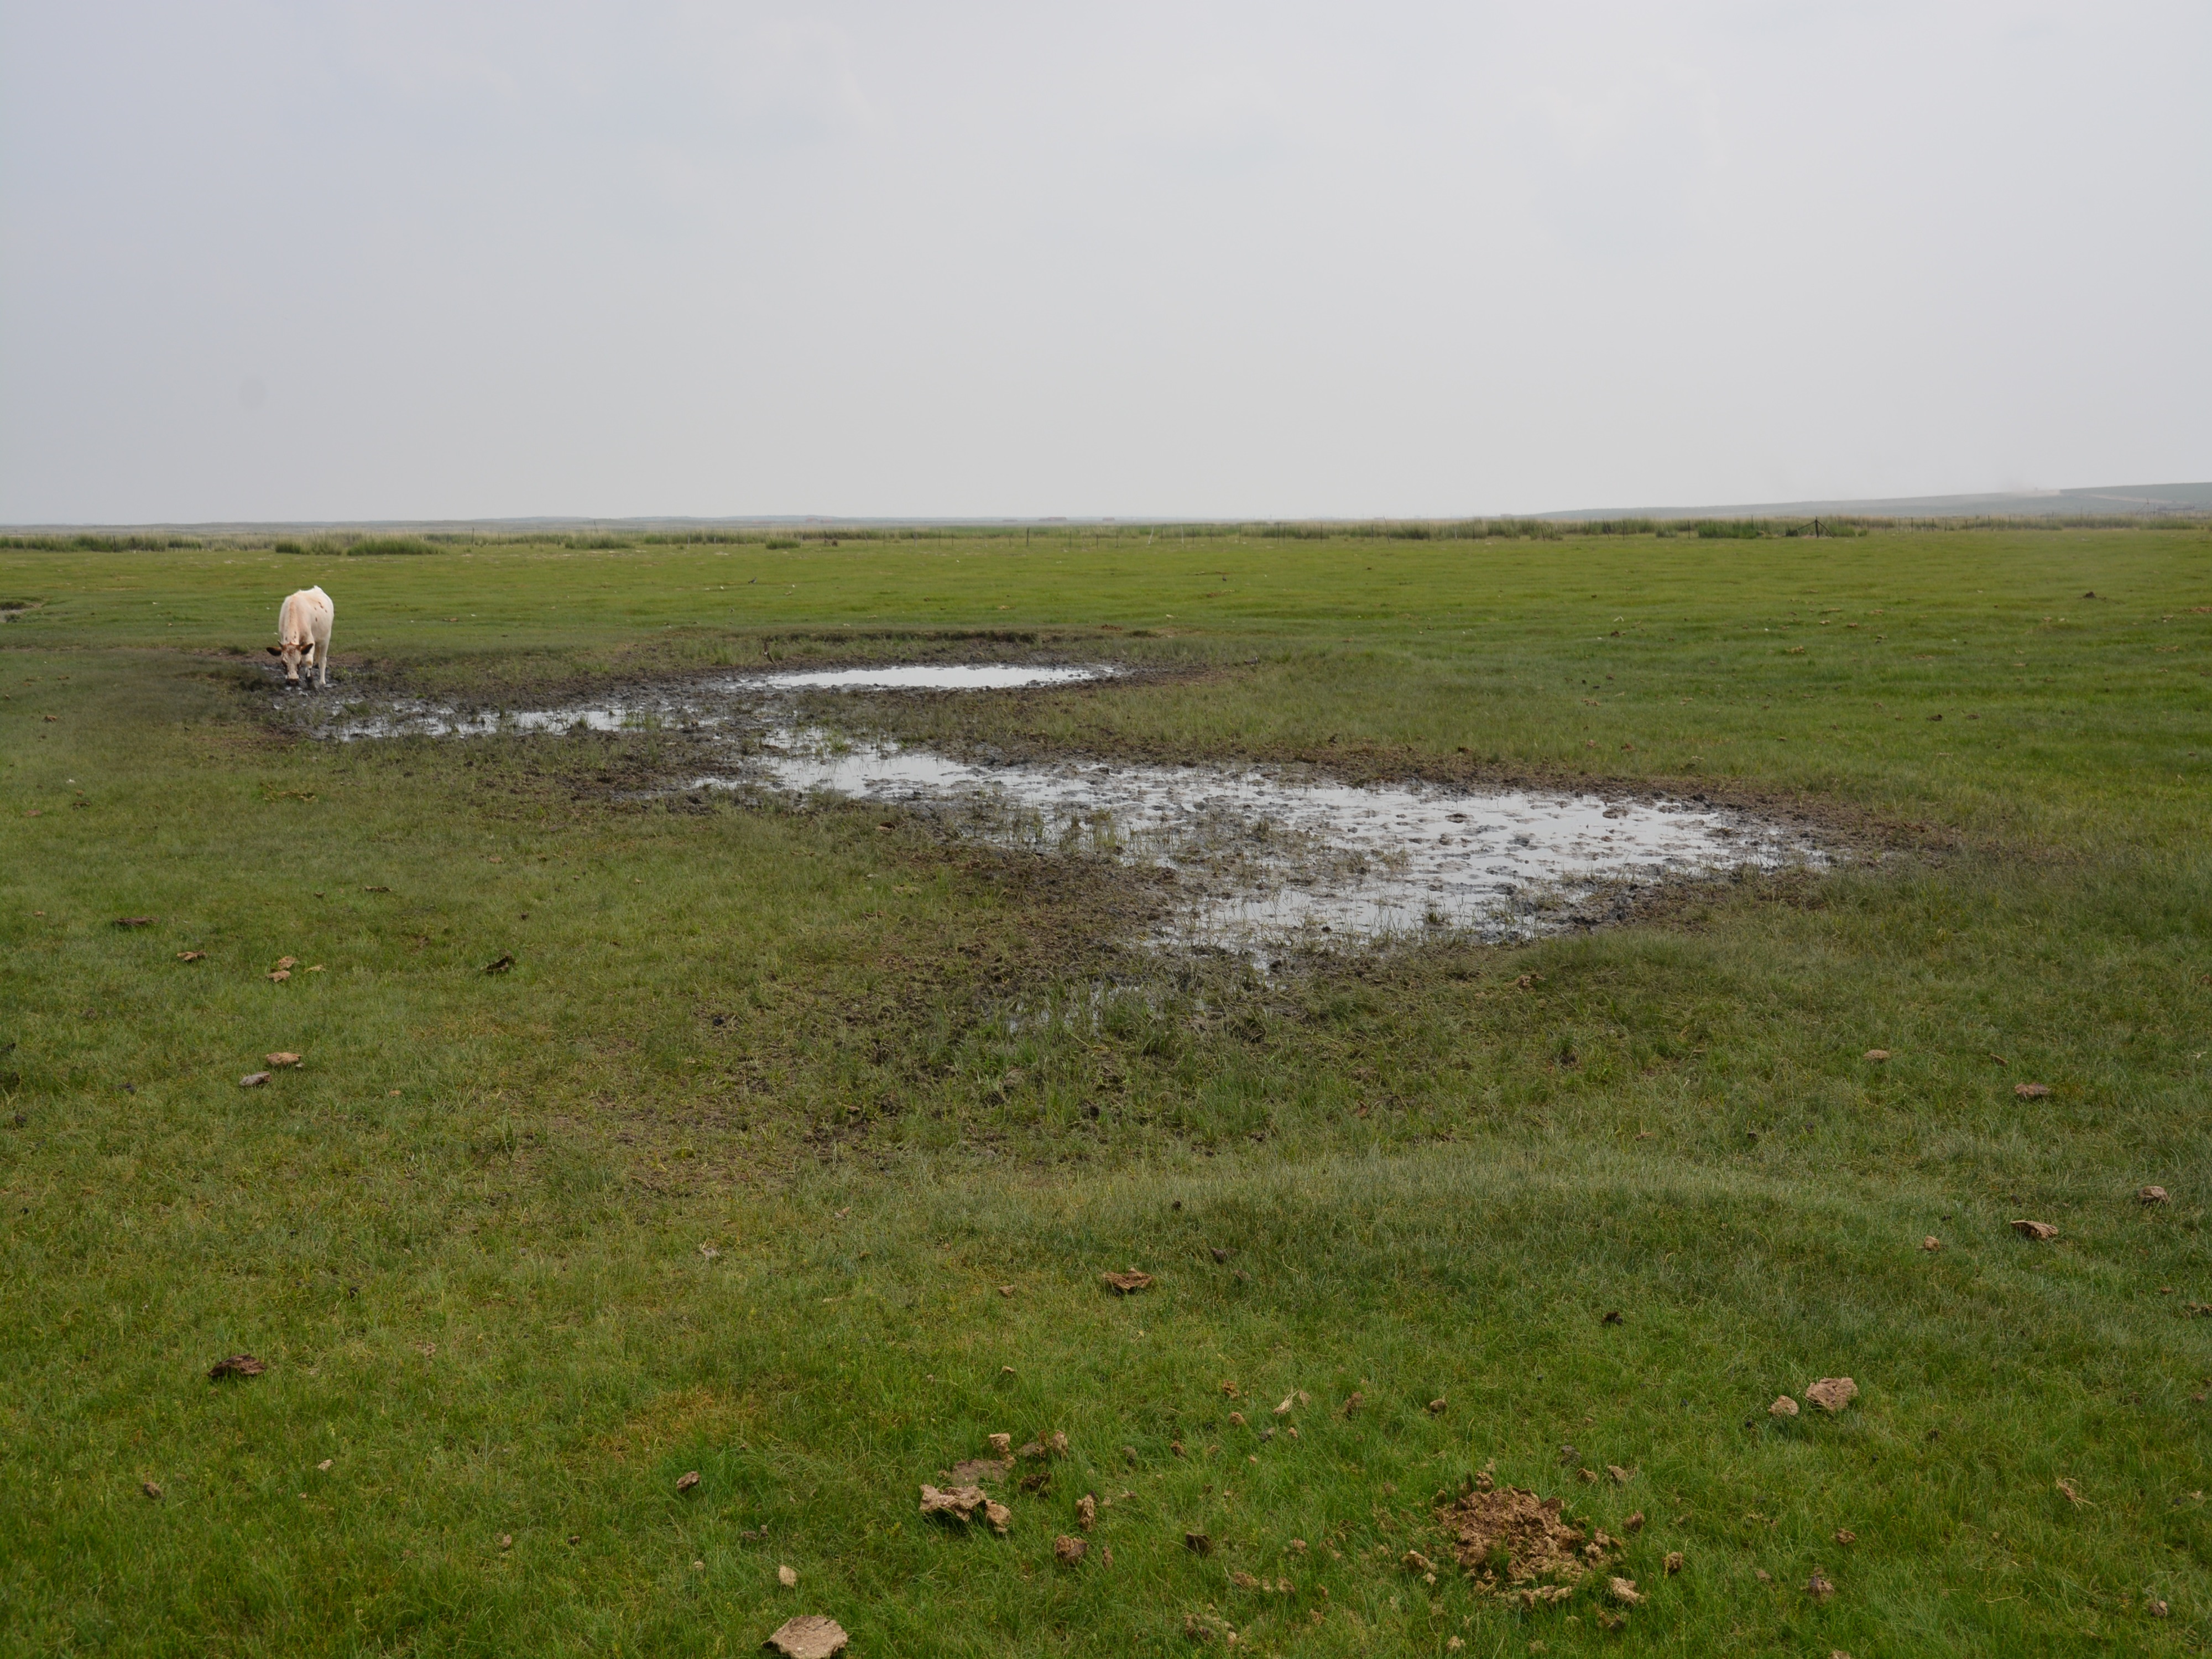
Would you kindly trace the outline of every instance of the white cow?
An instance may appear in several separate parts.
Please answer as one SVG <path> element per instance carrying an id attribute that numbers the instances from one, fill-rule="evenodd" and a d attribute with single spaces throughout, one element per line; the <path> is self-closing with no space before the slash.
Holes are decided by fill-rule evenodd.
<path id="1" fill-rule="evenodd" d="M 266 648 L 283 661 L 289 684 L 301 684 L 301 669 L 304 663 L 319 685 L 327 687 L 327 656 L 335 611 L 331 600 L 318 586 L 292 593 L 279 608 L 278 644 Z"/>

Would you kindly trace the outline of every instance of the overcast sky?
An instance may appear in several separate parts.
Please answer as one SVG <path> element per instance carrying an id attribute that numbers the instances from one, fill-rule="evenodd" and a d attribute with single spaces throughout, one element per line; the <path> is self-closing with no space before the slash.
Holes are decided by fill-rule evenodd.
<path id="1" fill-rule="evenodd" d="M 965 4 L 163 3 L 0 0 L 0 521 L 110 521 L 658 514 L 1415 515 L 2206 479 L 2212 470 L 2212 5 L 2185 3 L 1519 4 Z"/>

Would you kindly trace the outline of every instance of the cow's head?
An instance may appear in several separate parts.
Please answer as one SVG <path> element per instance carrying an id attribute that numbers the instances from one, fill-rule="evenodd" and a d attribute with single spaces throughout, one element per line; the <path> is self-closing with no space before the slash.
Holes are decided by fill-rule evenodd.
<path id="1" fill-rule="evenodd" d="M 279 659 L 284 666 L 287 684 L 300 684 L 300 667 L 310 647 L 302 643 L 289 643 L 282 645 L 272 645 L 266 647 L 270 654 Z"/>

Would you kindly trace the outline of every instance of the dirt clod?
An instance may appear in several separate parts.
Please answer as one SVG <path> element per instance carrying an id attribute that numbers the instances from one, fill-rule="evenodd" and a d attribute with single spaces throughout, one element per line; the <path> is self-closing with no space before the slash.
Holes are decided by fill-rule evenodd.
<path id="1" fill-rule="evenodd" d="M 1795 1418 L 1800 1414 L 1796 1401 L 1790 1396 L 1784 1395 L 1777 1398 L 1769 1407 L 1770 1415 L 1776 1418 Z"/>
<path id="2" fill-rule="evenodd" d="M 250 1088 L 262 1086 L 270 1081 L 272 1074 L 267 1071 L 261 1071 L 243 1075 L 240 1080 L 240 1086 Z"/>
<path id="3" fill-rule="evenodd" d="M 1601 1318 L 1601 1324 L 1608 1326 L 1618 1326 L 1624 1322 L 1624 1315 L 1620 1310 L 1613 1310 L 1607 1312 Z"/>
<path id="4" fill-rule="evenodd" d="M 1417 1551 L 1408 1550 L 1401 1559 L 1401 1566 L 1409 1571 L 1425 1573 L 1434 1571 L 1434 1564 L 1427 1558 Z"/>
<path id="5" fill-rule="evenodd" d="M 1920 1247 L 1923 1251 L 1931 1252 L 1940 1251 L 1942 1247 L 1940 1239 L 1931 1234 L 1923 1237 Z"/>
<path id="6" fill-rule="evenodd" d="M 1128 1295 L 1151 1288 L 1155 1282 L 1153 1276 L 1133 1268 L 1124 1273 L 1101 1273 L 1101 1282 L 1118 1294 Z"/>
<path id="7" fill-rule="evenodd" d="M 515 963 L 515 958 L 512 953 L 503 952 L 501 956 L 483 966 L 481 971 L 487 975 L 495 975 L 507 972 Z"/>
<path id="8" fill-rule="evenodd" d="M 266 1363 L 248 1353 L 241 1353 L 227 1357 L 216 1363 L 208 1373 L 210 1381 L 220 1381 L 230 1378 L 248 1378 L 263 1375 L 267 1369 Z"/>
<path id="9" fill-rule="evenodd" d="M 1848 1547 L 1856 1542 L 1856 1534 L 1852 1530 L 1846 1528 L 1838 1528 L 1833 1535 L 1834 1540 L 1840 1546 Z"/>
<path id="10" fill-rule="evenodd" d="M 2148 1206 L 2167 1203 L 2171 1197 L 2165 1188 L 2160 1186 L 2150 1185 L 2139 1188 L 2136 1194 L 2139 1202 Z"/>
<path id="11" fill-rule="evenodd" d="M 1355 1390 L 1346 1401 L 1342 1408 L 1343 1413 L 1347 1418 L 1356 1414 L 1364 1403 L 1364 1394 Z"/>
<path id="12" fill-rule="evenodd" d="M 1891 1056 L 1889 1050 L 1875 1048 L 1866 1051 L 1863 1058 L 1869 1061 L 1878 1062 L 1887 1061 Z"/>
<path id="13" fill-rule="evenodd" d="M 2017 1097 L 2024 1099 L 2041 1098 L 2050 1095 L 2051 1091 L 2049 1085 L 2034 1082 L 2022 1082 L 2014 1085 L 2014 1092 Z"/>
<path id="14" fill-rule="evenodd" d="M 1616 1576 L 1610 1577 L 1607 1591 L 1612 1598 L 1624 1605 L 1632 1606 L 1637 1605 L 1644 1599 L 1633 1579 Z"/>
<path id="15" fill-rule="evenodd" d="M 689 1492 L 698 1486 L 702 1477 L 696 1469 L 686 1472 L 679 1476 L 676 1483 L 676 1490 L 679 1494 Z"/>
<path id="16" fill-rule="evenodd" d="M 995 1455 L 1002 1458 L 1010 1458 L 1012 1452 L 1012 1437 L 1010 1433 L 993 1433 L 986 1437 Z"/>
<path id="17" fill-rule="evenodd" d="M 926 1518 L 934 1516 L 964 1524 L 972 1522 L 979 1513 L 1000 1535 L 1006 1534 L 1012 1511 L 988 1498 L 981 1486 L 969 1485 L 943 1489 L 926 1484 L 921 1486 L 920 1514 Z"/>
<path id="18" fill-rule="evenodd" d="M 1213 1545 L 1209 1534 L 1204 1532 L 1192 1531 L 1186 1533 L 1185 1542 L 1186 1548 L 1194 1553 L 1202 1556 L 1210 1555 Z"/>
<path id="19" fill-rule="evenodd" d="M 977 1486 L 986 1482 L 998 1482 L 1006 1480 L 1012 1467 L 1011 1460 L 971 1459 L 958 1463 L 945 1474 L 945 1480 L 955 1487 Z"/>
<path id="20" fill-rule="evenodd" d="M 1540 1499 L 1532 1492 L 1508 1486 L 1465 1493 L 1437 1514 L 1439 1522 L 1455 1539 L 1458 1563 L 1479 1589 L 1487 1594 L 1519 1596 L 1532 1607 L 1537 1599 L 1559 1599 L 1589 1571 L 1584 1533 L 1560 1520 L 1560 1498 Z"/>
<path id="21" fill-rule="evenodd" d="M 1606 1471 L 1614 1485 L 1619 1486 L 1626 1485 L 1633 1477 L 1634 1470 L 1621 1466 L 1608 1464 Z"/>
<path id="22" fill-rule="evenodd" d="M 204 951 L 191 950 L 177 952 L 177 960 L 188 963 L 204 959 L 207 953 Z"/>
<path id="23" fill-rule="evenodd" d="M 787 1621 L 767 1638 L 764 1647 L 789 1659 L 831 1659 L 844 1650 L 849 1639 L 847 1632 L 831 1619 L 819 1615 L 800 1615 Z"/>
<path id="24" fill-rule="evenodd" d="M 1682 1571 L 1685 1565 L 1685 1559 L 1682 1551 L 1673 1551 L 1667 1553 L 1664 1561 L 1664 1570 L 1668 1576 L 1672 1576 Z"/>
<path id="25" fill-rule="evenodd" d="M 163 1488 L 149 1479 L 142 1481 L 141 1489 L 145 1497 L 151 1500 L 160 1500 L 164 1495 Z"/>
<path id="26" fill-rule="evenodd" d="M 1447 1408 L 1447 1400 L 1440 1396 L 1431 1401 L 1428 1404 L 1427 1409 L 1433 1415 L 1441 1415 Z"/>
<path id="27" fill-rule="evenodd" d="M 2057 1238 L 2059 1231 L 2055 1224 L 2045 1221 L 2024 1218 L 2016 1218 L 2008 1224 L 2023 1237 L 2038 1242 L 2047 1242 Z"/>
<path id="28" fill-rule="evenodd" d="M 279 968 L 270 972 L 267 976 L 270 981 L 279 983 L 287 981 L 292 976 L 289 969 Z"/>
<path id="29" fill-rule="evenodd" d="M 264 1055 L 265 1062 L 273 1069 L 296 1066 L 301 1064 L 302 1057 L 300 1054 L 288 1051 L 279 1051 Z"/>
<path id="30" fill-rule="evenodd" d="M 1644 1511 L 1638 1510 L 1627 1516 L 1622 1523 L 1624 1531 L 1632 1534 L 1640 1531 L 1645 1522 Z"/>
<path id="31" fill-rule="evenodd" d="M 794 1569 L 787 1565 L 781 1565 L 777 1570 L 778 1582 L 785 1588 L 794 1588 L 798 1582 L 798 1576 Z"/>
<path id="32" fill-rule="evenodd" d="M 1087 1493 L 1079 1500 L 1076 1506 L 1078 1523 L 1081 1530 L 1088 1532 L 1095 1523 L 1097 1501 L 1094 1494 Z"/>
<path id="33" fill-rule="evenodd" d="M 1087 1540 L 1079 1537 L 1060 1534 L 1054 1540 L 1054 1559 L 1060 1565 L 1071 1567 L 1077 1565 L 1084 1559 L 1088 1549 Z"/>
<path id="34" fill-rule="evenodd" d="M 1840 1412 L 1858 1395 L 1859 1390 L 1853 1379 L 1845 1376 L 1821 1378 L 1806 1390 L 1806 1400 L 1832 1414 Z"/>
<path id="35" fill-rule="evenodd" d="M 1825 1602 L 1835 1594 L 1835 1587 L 1816 1565 L 1812 1571 L 1805 1586 L 1806 1593 L 1817 1601 Z"/>

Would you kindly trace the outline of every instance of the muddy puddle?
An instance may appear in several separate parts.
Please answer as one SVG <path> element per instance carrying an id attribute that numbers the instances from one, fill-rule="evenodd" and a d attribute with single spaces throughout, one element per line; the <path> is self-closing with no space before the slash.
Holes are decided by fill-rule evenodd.
<path id="1" fill-rule="evenodd" d="M 926 817 L 956 836 L 1048 854 L 1109 859 L 1159 872 L 1170 895 L 1153 943 L 1264 956 L 1287 946 L 1359 943 L 1446 931 L 1516 939 L 1601 920 L 1653 884 L 1749 867 L 1826 864 L 1829 856 L 1808 831 L 1702 802 L 1514 790 L 1471 793 L 1424 784 L 1350 786 L 1304 769 L 1117 763 L 1089 759 L 986 765 L 894 743 L 855 744 L 799 717 L 788 693 L 844 690 L 984 692 L 1103 678 L 1111 670 L 994 665 L 872 668 L 725 678 L 665 695 L 643 694 L 550 709 L 468 712 L 422 702 L 344 710 L 318 732 L 343 740 L 398 736 L 670 730 L 702 733 L 727 757 L 676 786 L 683 792 L 851 798 Z"/>

